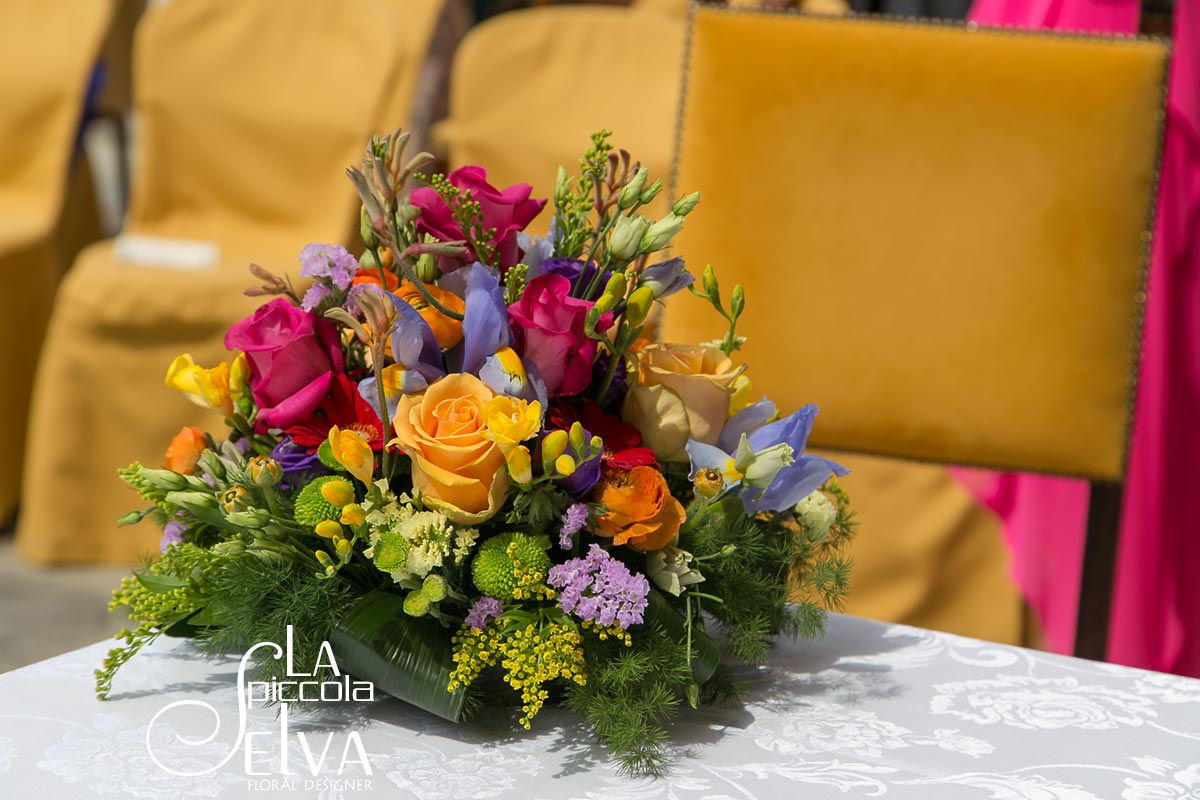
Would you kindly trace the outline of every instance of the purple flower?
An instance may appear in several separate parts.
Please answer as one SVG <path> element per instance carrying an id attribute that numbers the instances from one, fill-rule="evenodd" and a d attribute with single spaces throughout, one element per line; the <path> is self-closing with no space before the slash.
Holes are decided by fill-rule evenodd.
<path id="1" fill-rule="evenodd" d="M 163 528 L 163 532 L 160 542 L 160 551 L 165 553 L 170 545 L 182 542 L 182 534 L 188 529 L 184 523 L 177 520 L 171 520 L 166 523 Z"/>
<path id="2" fill-rule="evenodd" d="M 573 538 L 582 528 L 588 519 L 588 506 L 583 503 L 575 503 L 568 507 L 565 513 L 561 516 L 562 526 L 560 530 L 559 547 L 564 550 L 569 550 L 573 545 Z"/>
<path id="3" fill-rule="evenodd" d="M 333 293 L 329 286 L 320 282 L 314 282 L 305 294 L 302 300 L 302 308 L 306 311 L 311 311 L 316 308 L 323 302 L 333 296 Z"/>
<path id="4" fill-rule="evenodd" d="M 683 259 L 678 256 L 665 261 L 646 267 L 640 275 L 640 284 L 650 286 L 654 294 L 656 300 L 660 300 L 690 286 L 696 278 L 685 270 Z"/>
<path id="5" fill-rule="evenodd" d="M 469 611 L 464 622 L 473 629 L 483 629 L 493 619 L 499 616 L 502 610 L 500 600 L 489 596 L 484 596 L 475 602 Z"/>
<path id="6" fill-rule="evenodd" d="M 606 628 L 615 624 L 624 629 L 643 621 L 643 614 L 648 602 L 649 583 L 644 575 L 631 573 L 627 567 L 594 543 L 584 558 L 576 558 L 551 568 L 546 583 L 559 590 L 558 605 L 563 611 Z"/>
<path id="7" fill-rule="evenodd" d="M 307 448 L 294 443 L 290 436 L 284 435 L 273 449 L 271 456 L 282 468 L 285 475 L 279 487 L 285 490 L 307 483 L 312 477 L 331 473 L 320 461 L 315 451 L 310 453 Z"/>
<path id="8" fill-rule="evenodd" d="M 540 274 L 554 274 L 567 278 L 571 283 L 575 294 L 581 297 L 583 291 L 591 285 L 592 281 L 597 280 L 592 295 L 584 298 L 590 300 L 599 297 L 611 276 L 610 272 L 605 270 L 599 279 L 595 279 L 596 267 L 594 263 L 575 259 L 569 259 L 555 256 L 547 258 L 540 263 Z"/>
<path id="9" fill-rule="evenodd" d="M 311 243 L 302 248 L 298 259 L 301 264 L 300 275 L 303 277 L 324 278 L 341 291 L 349 289 L 353 277 L 359 268 L 357 260 L 343 246 L 319 243 Z"/>

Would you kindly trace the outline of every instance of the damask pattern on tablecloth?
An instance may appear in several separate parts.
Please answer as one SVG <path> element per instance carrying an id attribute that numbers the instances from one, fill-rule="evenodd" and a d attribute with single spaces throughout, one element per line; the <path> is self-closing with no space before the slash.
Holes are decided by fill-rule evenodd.
<path id="1" fill-rule="evenodd" d="M 324 707 L 312 718 L 297 715 L 289 721 L 319 743 L 331 735 L 336 741 L 313 776 L 295 735 L 256 763 L 266 775 L 290 772 L 287 785 L 252 783 L 228 727 L 206 744 L 182 717 L 151 720 L 166 704 L 183 699 L 211 704 L 223 720 L 236 723 L 236 662 L 204 663 L 178 641 L 156 643 L 118 675 L 112 700 L 101 704 L 91 697 L 91 671 L 108 645 L 99 645 L 0 677 L 0 749 L 0 788 L 17 787 L 19 797 L 53 800 L 127 797 L 136 800 L 281 797 L 290 800 L 354 800 L 368 797 L 481 800 L 768 800 L 795 796 L 1010 800 L 1200 800 L 1200 681 L 1071 659 L 902 626 L 890 626 L 834 615 L 825 641 L 778 644 L 768 669 L 741 667 L 734 674 L 749 687 L 743 707 L 700 709 L 669 725 L 676 760 L 665 780 L 632 780 L 621 775 L 586 727 L 562 709 L 546 708 L 528 733 L 482 722 L 455 725 L 392 700 Z M 351 731 L 360 733 L 371 773 L 352 763 L 346 782 L 310 780 L 332 774 Z M 200 771 L 231 756 L 219 769 L 186 779 L 161 770 L 147 751 L 147 737 L 158 759 L 179 771 Z M 255 732 L 279 731 L 273 709 L 254 709 L 250 725 Z"/>

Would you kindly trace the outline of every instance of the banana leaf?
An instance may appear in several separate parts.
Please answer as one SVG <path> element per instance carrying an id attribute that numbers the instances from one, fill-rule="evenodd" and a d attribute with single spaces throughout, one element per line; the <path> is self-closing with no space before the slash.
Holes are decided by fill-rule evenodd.
<path id="1" fill-rule="evenodd" d="M 453 722 L 460 721 L 466 696 L 464 688 L 449 693 L 446 688 L 454 665 L 451 658 L 451 632 L 429 617 L 416 618 L 403 613 L 403 597 L 391 592 L 377 589 L 357 601 L 336 625 L 330 639 L 339 667 L 359 678 L 371 681 L 377 688 L 414 706 Z"/>
<path id="2" fill-rule="evenodd" d="M 687 620 L 666 598 L 661 592 L 652 588 L 649 593 L 649 601 L 644 614 L 644 622 L 650 625 L 660 625 L 672 639 L 681 643 L 686 641 L 687 633 Z M 693 624 L 692 629 L 692 646 L 694 653 L 691 663 L 692 676 L 695 684 L 702 685 L 713 675 L 720 660 L 719 646 L 715 640 Z"/>

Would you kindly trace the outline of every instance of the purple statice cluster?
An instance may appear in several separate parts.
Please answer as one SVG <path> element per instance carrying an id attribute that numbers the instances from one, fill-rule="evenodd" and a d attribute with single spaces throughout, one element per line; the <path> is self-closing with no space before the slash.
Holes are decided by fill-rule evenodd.
<path id="1" fill-rule="evenodd" d="M 558 604 L 563 611 L 605 627 L 616 624 L 623 629 L 643 621 L 643 614 L 648 602 L 649 583 L 644 575 L 631 573 L 627 566 L 593 543 L 585 557 L 572 559 L 549 570 L 547 583 L 559 591 Z"/>
<path id="2" fill-rule="evenodd" d="M 501 614 L 502 608 L 499 600 L 489 596 L 483 596 L 473 604 L 465 619 L 465 624 L 474 629 L 481 630 L 492 620 Z"/>
<path id="3" fill-rule="evenodd" d="M 574 503 L 568 507 L 561 517 L 562 526 L 560 530 L 559 541 L 559 547 L 564 550 L 570 550 L 574 542 L 574 536 L 585 526 L 588 516 L 588 506 L 583 503 Z"/>
<path id="4" fill-rule="evenodd" d="M 341 293 L 348 291 L 359 266 L 355 257 L 340 245 L 317 243 L 310 243 L 302 249 L 299 256 L 301 267 L 299 272 L 300 276 L 314 278 L 314 282 L 304 296 L 301 306 L 306 310 L 312 310 L 332 296 L 335 288 Z"/>

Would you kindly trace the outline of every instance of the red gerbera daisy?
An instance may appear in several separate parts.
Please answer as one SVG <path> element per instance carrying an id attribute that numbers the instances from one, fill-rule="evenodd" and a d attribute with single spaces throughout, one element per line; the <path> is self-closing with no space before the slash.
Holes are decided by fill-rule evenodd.
<path id="1" fill-rule="evenodd" d="M 595 401 L 585 400 L 581 403 L 577 400 L 553 400 L 547 413 L 548 429 L 569 429 L 576 420 L 592 435 L 599 436 L 605 445 L 602 460 L 603 467 L 624 470 L 630 470 L 637 466 L 658 466 L 652 449 L 640 446 L 643 439 L 636 428 L 613 415 L 604 413 Z"/>
<path id="2" fill-rule="evenodd" d="M 308 418 L 284 430 L 291 437 L 294 443 L 314 451 L 327 439 L 331 428 L 335 425 L 344 430 L 353 430 L 361 434 L 370 444 L 373 450 L 381 450 L 383 446 L 382 424 L 374 408 L 361 397 L 355 384 L 343 374 L 337 373 L 331 382 L 329 393 Z"/>

